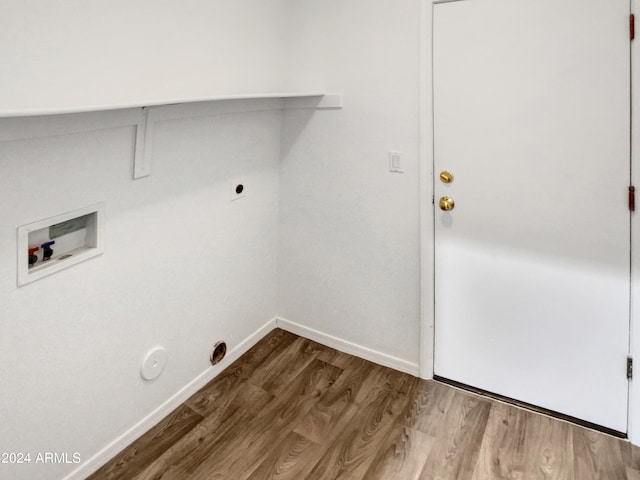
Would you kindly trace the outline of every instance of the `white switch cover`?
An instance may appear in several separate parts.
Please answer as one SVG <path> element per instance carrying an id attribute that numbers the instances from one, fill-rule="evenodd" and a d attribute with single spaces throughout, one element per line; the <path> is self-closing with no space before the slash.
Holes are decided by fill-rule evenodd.
<path id="1" fill-rule="evenodd" d="M 389 172 L 403 173 L 401 162 L 401 153 L 396 151 L 389 151 Z"/>

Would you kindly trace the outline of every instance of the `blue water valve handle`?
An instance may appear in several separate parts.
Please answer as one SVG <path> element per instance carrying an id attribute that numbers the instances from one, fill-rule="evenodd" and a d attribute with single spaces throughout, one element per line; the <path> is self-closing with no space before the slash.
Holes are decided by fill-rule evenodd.
<path id="1" fill-rule="evenodd" d="M 53 254 L 54 253 L 52 247 L 51 249 L 51 245 L 55 244 L 55 241 L 50 241 L 42 244 L 41 247 L 43 251 L 43 261 L 49 260 Z"/>

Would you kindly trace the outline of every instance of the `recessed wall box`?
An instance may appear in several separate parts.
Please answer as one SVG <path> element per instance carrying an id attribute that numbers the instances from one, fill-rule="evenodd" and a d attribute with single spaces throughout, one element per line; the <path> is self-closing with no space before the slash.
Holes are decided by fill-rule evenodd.
<path id="1" fill-rule="evenodd" d="M 17 284 L 21 286 L 103 253 L 103 237 L 104 203 L 94 205 L 18 227 L 17 255 L 18 261 Z"/>

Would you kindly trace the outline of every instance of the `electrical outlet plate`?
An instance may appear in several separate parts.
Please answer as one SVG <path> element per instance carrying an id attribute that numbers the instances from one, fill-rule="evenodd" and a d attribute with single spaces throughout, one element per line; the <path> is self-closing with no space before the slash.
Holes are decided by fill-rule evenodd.
<path id="1" fill-rule="evenodd" d="M 29 283 L 103 253 L 104 249 L 103 239 L 105 203 L 100 203 L 18 227 L 17 256 L 18 261 L 17 284 L 21 286 Z M 54 253 L 50 260 L 42 261 L 42 253 L 38 251 L 38 262 L 33 266 L 29 266 L 28 252 L 29 248 L 37 247 L 51 240 L 55 240 Z"/>
<path id="2" fill-rule="evenodd" d="M 403 173 L 402 165 L 401 160 L 402 160 L 402 156 L 401 152 L 395 151 L 389 151 L 389 171 L 397 173 Z"/>
<path id="3" fill-rule="evenodd" d="M 231 201 L 237 200 L 246 196 L 246 185 L 244 181 L 240 179 L 236 179 L 231 181 L 230 188 L 230 197 Z"/>

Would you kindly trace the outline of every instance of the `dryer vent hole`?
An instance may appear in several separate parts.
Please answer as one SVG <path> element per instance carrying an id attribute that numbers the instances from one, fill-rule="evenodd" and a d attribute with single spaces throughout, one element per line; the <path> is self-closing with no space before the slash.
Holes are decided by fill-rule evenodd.
<path id="1" fill-rule="evenodd" d="M 214 365 L 218 364 L 225 356 L 227 351 L 227 347 L 226 342 L 220 341 L 215 344 L 212 351 L 210 358 L 211 364 Z"/>

